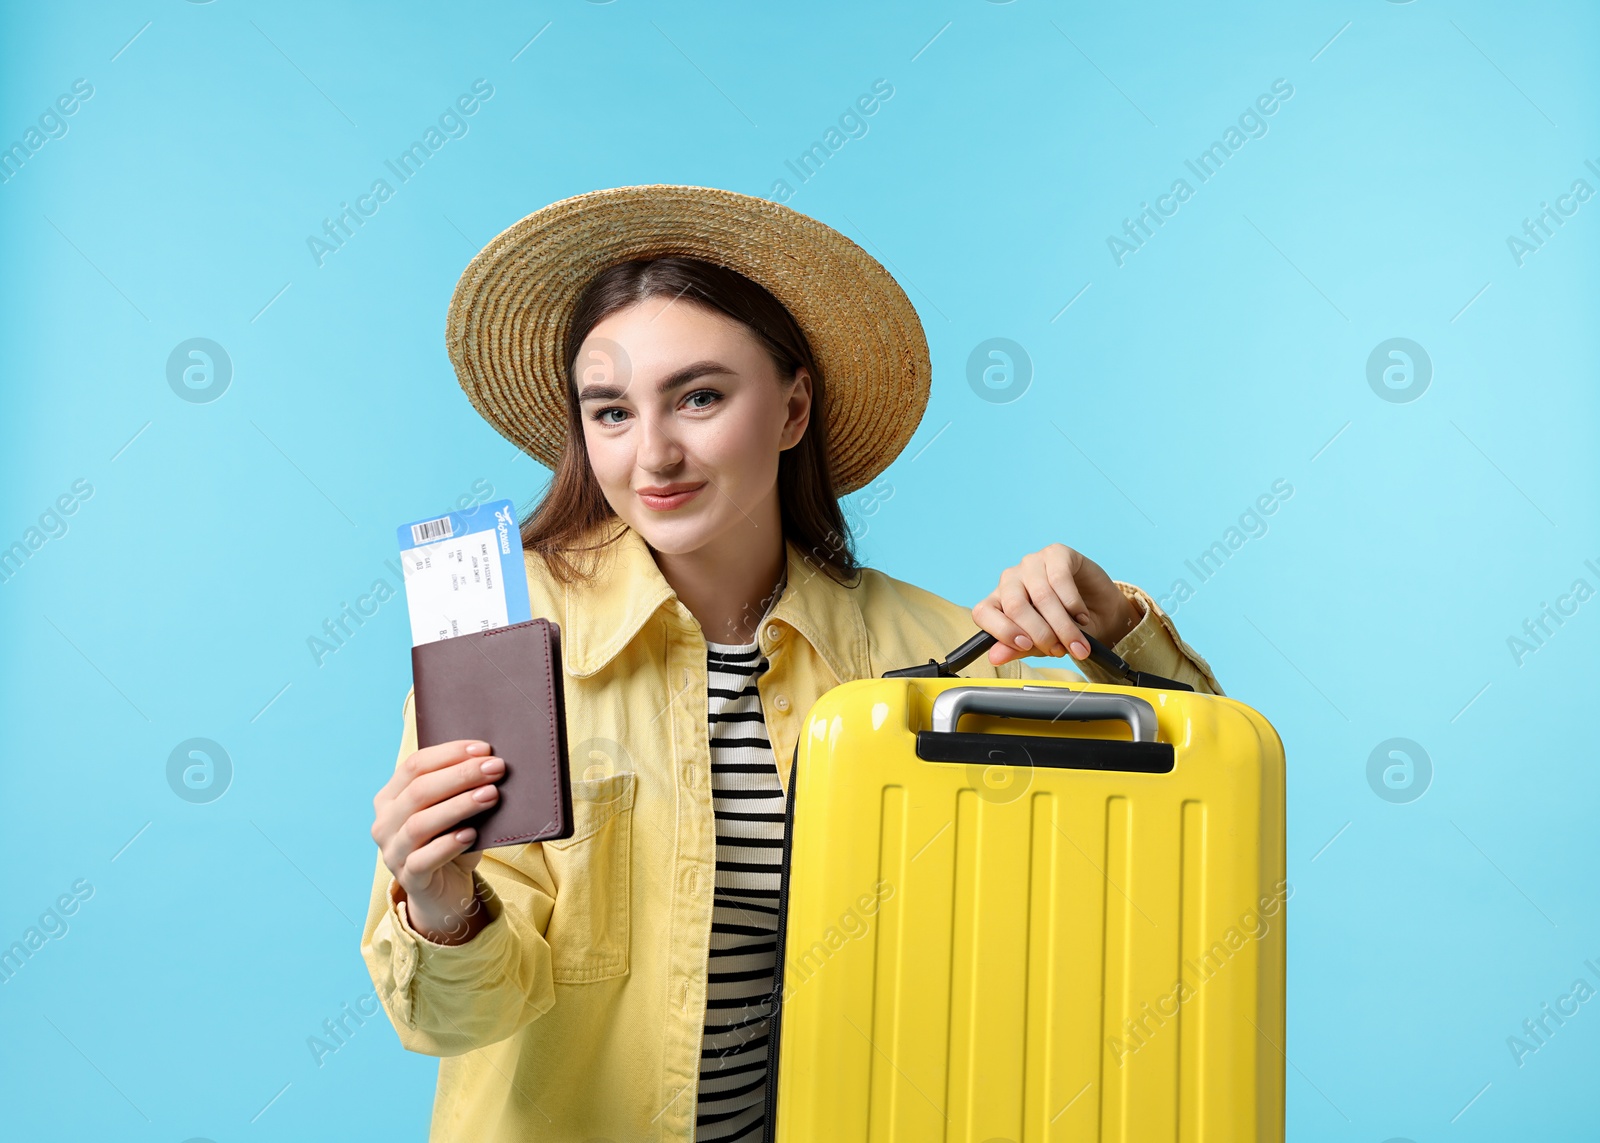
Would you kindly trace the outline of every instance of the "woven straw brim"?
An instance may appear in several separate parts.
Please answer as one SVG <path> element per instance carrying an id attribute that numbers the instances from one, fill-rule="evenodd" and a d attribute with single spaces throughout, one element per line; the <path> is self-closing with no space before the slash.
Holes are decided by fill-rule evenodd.
<path id="1" fill-rule="evenodd" d="M 567 420 L 566 343 L 570 315 L 582 290 L 598 271 L 622 261 L 671 255 L 695 257 L 737 271 L 764 287 L 786 306 L 807 337 L 824 379 L 830 465 L 839 496 L 860 489 L 888 466 L 912 437 L 927 403 L 931 369 L 924 328 L 903 289 L 877 261 L 839 232 L 778 203 L 714 188 L 649 184 L 603 190 L 565 199 L 532 213 L 501 233 L 473 258 L 456 286 L 447 315 L 446 346 L 462 388 L 477 411 L 510 442 L 554 470 L 565 445 Z"/>

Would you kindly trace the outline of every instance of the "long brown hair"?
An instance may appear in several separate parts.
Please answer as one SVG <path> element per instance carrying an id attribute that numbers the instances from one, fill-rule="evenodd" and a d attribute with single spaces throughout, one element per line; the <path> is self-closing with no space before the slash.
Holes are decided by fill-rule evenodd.
<path id="1" fill-rule="evenodd" d="M 854 579 L 860 569 L 836 494 L 826 451 L 825 380 L 805 336 L 789 312 L 767 289 L 733 270 L 694 258 L 673 256 L 616 263 L 600 272 L 586 286 L 572 312 L 566 349 L 567 433 L 561 458 L 544 496 L 520 523 L 523 548 L 540 553 L 559 582 L 573 583 L 593 573 L 568 558 L 575 553 L 600 553 L 620 532 L 597 544 L 583 544 L 592 529 L 617 518 L 594 475 L 587 453 L 574 374 L 579 348 L 597 324 L 612 313 L 650 297 L 668 296 L 705 305 L 742 323 L 761 341 L 777 367 L 780 379 L 789 379 L 802 365 L 811 376 L 813 397 L 808 426 L 799 442 L 780 454 L 777 480 L 784 537 L 795 542 L 810 565 L 826 570 L 842 583 Z"/>

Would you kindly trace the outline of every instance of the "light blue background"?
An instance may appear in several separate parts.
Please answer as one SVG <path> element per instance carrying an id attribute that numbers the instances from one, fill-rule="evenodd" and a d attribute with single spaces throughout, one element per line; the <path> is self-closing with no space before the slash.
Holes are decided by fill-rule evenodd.
<path id="1" fill-rule="evenodd" d="M 162 3 L 6 5 L 0 35 L 0 143 L 10 143 L 81 76 L 95 92 L 0 190 L 4 276 L 0 544 L 10 545 L 80 478 L 94 493 L 0 590 L 4 763 L 0 945 L 16 940 L 79 878 L 95 893 L 0 992 L 0 1084 L 7 1138 L 178 1140 L 425 1138 L 437 1061 L 404 1052 L 381 1015 L 317 1066 L 306 1040 L 372 988 L 356 948 L 372 870 L 371 798 L 393 766 L 410 666 L 404 601 L 392 600 L 318 667 L 306 639 L 389 570 L 396 524 L 449 508 L 484 482 L 526 509 L 548 476 L 478 419 L 455 384 L 442 342 L 445 305 L 466 261 L 495 234 L 541 205 L 592 188 L 646 182 L 695 183 L 762 195 L 876 78 L 895 93 L 790 200 L 886 260 L 920 310 L 935 364 L 928 414 L 877 498 L 851 497 L 868 563 L 971 605 L 1022 555 L 1059 539 L 1160 595 L 1278 479 L 1295 491 L 1174 617 L 1231 694 L 1268 714 L 1289 751 L 1289 1138 L 1326 1141 L 1572 1139 L 1593 1131 L 1600 1003 L 1588 1002 L 1519 1067 L 1506 1041 L 1581 978 L 1600 988 L 1594 742 L 1600 602 L 1589 601 L 1519 666 L 1506 640 L 1581 577 L 1598 589 L 1596 384 L 1600 201 L 1590 201 L 1519 267 L 1505 240 L 1600 161 L 1600 20 L 1592 6 L 1326 0 L 1297 5 L 821 4 L 752 12 L 730 5 Z M 1280 77 L 1295 94 L 1120 268 L 1105 241 Z M 319 267 L 306 241 L 481 77 L 495 92 L 452 140 Z M 167 785 L 168 753 L 192 736 L 223 743 L 235 771 L 223 798 L 191 805 Z M 224 346 L 234 375 L 221 400 L 180 401 L 165 376 L 174 346 L 200 336 Z M 1392 736 L 1421 743 L 1434 771 L 1423 797 L 1394 805 L 1368 786 L 1368 754 Z M 1423 345 L 1434 373 L 1420 400 L 1382 401 L 1367 382 L 1368 354 L 1394 336 Z M 983 401 L 968 382 L 969 354 L 995 336 L 1023 346 L 1033 379 L 1017 401 Z"/>

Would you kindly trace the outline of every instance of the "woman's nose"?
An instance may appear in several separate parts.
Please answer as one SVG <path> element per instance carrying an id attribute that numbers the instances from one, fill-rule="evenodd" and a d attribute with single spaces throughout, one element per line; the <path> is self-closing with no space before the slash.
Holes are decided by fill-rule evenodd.
<path id="1" fill-rule="evenodd" d="M 670 469 L 682 460 L 682 453 L 668 424 L 656 418 L 653 414 L 645 413 L 640 416 L 637 459 L 638 467 L 652 472 Z"/>

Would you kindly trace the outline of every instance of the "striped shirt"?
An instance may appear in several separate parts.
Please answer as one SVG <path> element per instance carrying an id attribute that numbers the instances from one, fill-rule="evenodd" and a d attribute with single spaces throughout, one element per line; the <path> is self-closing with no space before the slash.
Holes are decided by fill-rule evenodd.
<path id="1" fill-rule="evenodd" d="M 702 1047 L 695 1140 L 750 1143 L 761 1138 L 764 1124 L 771 992 L 774 986 L 780 861 L 785 825 L 785 797 L 766 730 L 756 680 L 768 665 L 756 642 L 737 644 L 708 643 L 709 740 L 717 848 L 706 1018 Z"/>

